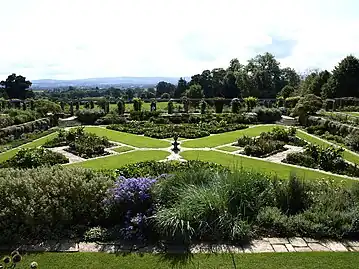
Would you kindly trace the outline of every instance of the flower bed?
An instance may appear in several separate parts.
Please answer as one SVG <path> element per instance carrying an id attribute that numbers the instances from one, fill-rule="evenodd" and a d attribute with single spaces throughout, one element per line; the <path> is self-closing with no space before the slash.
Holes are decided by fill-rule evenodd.
<path id="1" fill-rule="evenodd" d="M 212 133 L 220 133 L 237 130 L 248 128 L 248 126 L 240 124 L 229 124 L 225 122 L 213 122 L 209 123 L 189 124 L 159 124 L 148 122 L 131 122 L 124 124 L 118 124 L 107 126 L 108 129 L 136 134 L 142 134 L 149 137 L 161 139 L 166 138 L 172 138 L 176 133 L 179 137 L 186 138 L 196 138 L 208 136 Z"/>
<path id="2" fill-rule="evenodd" d="M 338 174 L 341 174 L 350 176 L 359 177 L 359 168 L 355 165 L 348 163 L 343 159 L 342 154 L 345 149 L 332 147 L 327 148 L 323 148 L 315 145 L 307 145 L 304 152 L 288 154 L 286 158 L 283 162 L 298 165 L 322 170 Z"/>
<path id="3" fill-rule="evenodd" d="M 83 158 L 91 158 L 110 154 L 105 151 L 105 148 L 112 146 L 107 137 L 100 137 L 94 134 L 84 132 L 84 127 L 78 127 L 80 128 L 72 129 L 69 131 L 60 130 L 57 137 L 45 143 L 42 147 L 48 147 L 50 148 L 55 147 L 68 146 L 66 150 L 70 152 Z"/>
<path id="4" fill-rule="evenodd" d="M 306 142 L 300 139 L 295 136 L 296 130 L 295 128 L 290 128 L 287 130 L 283 128 L 279 127 L 275 127 L 271 132 L 265 132 L 261 133 L 259 137 L 254 137 L 243 136 L 239 138 L 237 142 L 234 146 L 239 146 L 244 148 L 243 152 L 245 155 L 264 158 L 277 153 L 288 150 L 284 147 L 286 144 L 296 146 L 303 146 L 307 144 Z"/>

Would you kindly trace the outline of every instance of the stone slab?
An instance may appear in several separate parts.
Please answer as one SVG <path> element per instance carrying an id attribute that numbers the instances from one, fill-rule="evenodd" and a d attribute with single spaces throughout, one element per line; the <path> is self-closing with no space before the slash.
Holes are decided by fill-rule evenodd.
<path id="1" fill-rule="evenodd" d="M 101 251 L 102 252 L 111 253 L 115 253 L 116 251 L 116 246 L 113 244 L 104 244 L 103 246 L 102 244 Z"/>
<path id="2" fill-rule="evenodd" d="M 288 244 L 289 242 L 287 238 L 269 238 L 269 243 L 273 245 L 279 245 L 277 244 L 281 245 Z"/>
<path id="3" fill-rule="evenodd" d="M 102 245 L 95 243 L 90 243 L 80 242 L 78 246 L 79 250 L 79 252 L 97 252 L 101 251 Z"/>
<path id="4" fill-rule="evenodd" d="M 343 241 L 343 244 L 346 246 L 355 247 L 359 247 L 359 241 L 349 240 L 345 240 L 347 241 Z"/>
<path id="5" fill-rule="evenodd" d="M 298 252 L 312 252 L 311 248 L 307 247 L 294 247 L 295 251 Z"/>
<path id="6" fill-rule="evenodd" d="M 290 244 L 285 244 L 286 249 L 287 247 L 288 252 L 295 252 L 295 251 L 294 247 Z"/>
<path id="7" fill-rule="evenodd" d="M 306 237 L 302 238 L 308 243 L 319 243 L 319 240 L 311 238 Z"/>
<path id="8" fill-rule="evenodd" d="M 57 250 L 55 251 L 60 252 L 78 252 L 79 250 L 78 244 L 74 242 L 61 242 Z"/>
<path id="9" fill-rule="evenodd" d="M 321 243 L 331 250 L 337 252 L 345 252 L 349 250 L 340 242 L 330 240 L 326 240 Z"/>
<path id="10" fill-rule="evenodd" d="M 359 247 L 349 247 L 349 249 L 350 251 L 359 252 Z"/>
<path id="11" fill-rule="evenodd" d="M 290 244 L 294 247 L 307 247 L 307 243 L 305 242 L 303 238 L 297 237 L 292 237 L 294 238 L 289 238 L 289 240 Z"/>
<path id="12" fill-rule="evenodd" d="M 251 243 L 251 248 L 253 253 L 259 253 L 270 252 L 274 252 L 274 250 L 270 243 L 266 241 L 260 240 L 253 240 Z"/>
<path id="13" fill-rule="evenodd" d="M 330 249 L 326 247 L 319 243 L 308 243 L 308 246 L 314 251 L 330 251 Z"/>
<path id="14" fill-rule="evenodd" d="M 285 245 L 273 244 L 275 245 L 272 245 L 273 248 L 275 252 L 288 252 L 288 251 Z"/>

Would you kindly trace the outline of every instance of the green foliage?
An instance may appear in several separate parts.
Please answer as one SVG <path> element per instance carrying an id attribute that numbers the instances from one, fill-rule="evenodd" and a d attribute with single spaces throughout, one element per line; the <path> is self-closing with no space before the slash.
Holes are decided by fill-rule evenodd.
<path id="1" fill-rule="evenodd" d="M 168 114 L 172 114 L 174 109 L 174 106 L 173 101 L 170 100 L 168 103 L 167 110 L 168 108 Z"/>
<path id="2" fill-rule="evenodd" d="M 301 97 L 299 96 L 293 96 L 295 97 L 291 97 L 285 98 L 284 105 L 287 108 L 294 108 L 297 104 L 299 101 Z"/>
<path id="3" fill-rule="evenodd" d="M 201 85 L 197 84 L 193 84 L 195 85 L 191 85 L 188 90 L 186 90 L 185 94 L 187 98 L 194 99 L 200 99 L 204 97 L 204 92 Z"/>
<path id="4" fill-rule="evenodd" d="M 228 169 L 220 165 L 213 163 L 196 160 L 190 160 L 192 161 L 182 162 L 175 161 L 167 162 L 162 162 L 150 161 L 140 162 L 133 164 L 129 164 L 122 167 L 116 170 L 116 176 L 124 176 L 125 178 L 148 177 L 156 177 L 165 174 L 170 174 L 179 173 L 183 171 L 188 170 L 206 169 L 212 171 L 228 171 Z"/>
<path id="5" fill-rule="evenodd" d="M 53 152 L 49 150 L 41 148 L 32 148 L 30 149 L 20 149 L 20 151 L 16 153 L 16 155 L 3 163 L 0 164 L 0 168 L 36 168 L 36 167 L 49 165 L 50 166 L 57 164 L 63 164 L 69 162 L 68 158 L 61 154 L 56 152 Z"/>
<path id="6" fill-rule="evenodd" d="M 244 154 L 248 155 L 249 156 L 259 157 L 263 157 L 269 154 L 273 154 L 277 152 L 285 150 L 284 145 L 285 145 L 283 142 L 279 141 L 271 140 L 267 141 L 263 139 L 259 138 L 260 139 L 254 138 L 251 140 L 251 144 L 245 146 L 244 149 Z"/>
<path id="7" fill-rule="evenodd" d="M 0 194 L 2 198 L 0 204 L 3 209 L 0 214 L 3 221 L 0 224 L 0 242 L 4 243 L 9 242 L 13 244 L 21 240 L 32 242 L 37 240 L 50 239 L 57 240 L 67 238 L 80 237 L 88 227 L 94 227 L 101 224 L 106 224 L 105 211 L 103 201 L 106 196 L 107 191 L 113 181 L 110 176 L 79 168 L 56 167 L 23 170 L 7 169 L 0 169 Z"/>
<path id="8" fill-rule="evenodd" d="M 272 123 L 280 120 L 282 115 L 281 111 L 279 109 L 273 108 L 257 107 L 253 109 L 252 112 L 256 113 L 257 117 L 257 119 L 259 122 L 268 123 Z"/>
<path id="9" fill-rule="evenodd" d="M 134 111 L 139 112 L 142 110 L 142 106 L 143 102 L 142 99 L 138 98 L 134 98 L 133 101 L 133 107 Z"/>
<path id="10" fill-rule="evenodd" d="M 123 115 L 118 114 L 117 111 L 113 110 L 114 111 L 110 111 L 110 113 L 106 114 L 104 117 L 100 118 L 95 121 L 95 125 L 100 125 L 117 124 L 121 124 L 126 123 L 127 120 L 126 119 Z"/>
<path id="11" fill-rule="evenodd" d="M 84 109 L 77 111 L 76 114 L 78 121 L 79 121 L 83 124 L 87 124 L 90 125 L 95 123 L 96 121 L 97 120 L 102 117 L 105 116 L 105 112 L 103 110 L 93 109 Z"/>
<path id="12" fill-rule="evenodd" d="M 161 99 L 165 100 L 169 100 L 171 97 L 169 93 L 164 93 L 161 95 Z"/>
<path id="13" fill-rule="evenodd" d="M 17 125 L 32 121 L 33 121 L 38 118 L 39 118 L 40 115 L 36 112 L 27 110 L 25 111 L 17 109 L 9 109 L 3 111 L 3 114 L 0 114 L 0 128 L 3 128 L 8 127 L 12 125 Z"/>
<path id="14" fill-rule="evenodd" d="M 51 126 L 51 120 L 48 118 L 43 118 L 45 119 L 40 119 L 22 124 L 14 126 L 10 126 L 2 129 L 0 129 L 0 139 L 11 140 L 15 139 L 13 138 L 18 138 L 25 133 L 31 133 L 37 130 L 40 131 L 49 129 Z"/>
<path id="15" fill-rule="evenodd" d="M 117 111 L 119 115 L 123 115 L 125 111 L 125 104 L 123 100 L 121 98 L 117 103 Z"/>
<path id="16" fill-rule="evenodd" d="M 248 97 L 244 98 L 244 101 L 247 108 L 247 111 L 251 111 L 252 109 L 258 105 L 258 98 L 250 96 L 251 97 Z"/>
<path id="17" fill-rule="evenodd" d="M 353 133 L 355 134 L 350 134 L 346 137 L 345 142 L 346 145 L 348 146 L 352 149 L 356 151 L 359 151 L 359 134 L 357 133 Z"/>
<path id="18" fill-rule="evenodd" d="M 201 114 L 205 114 L 206 112 L 207 105 L 206 101 L 202 99 L 200 103 Z"/>
<path id="19" fill-rule="evenodd" d="M 60 105 L 54 102 L 44 99 L 39 99 L 41 100 L 36 100 L 34 106 L 35 104 L 35 109 L 40 115 L 45 116 L 48 114 L 46 113 L 54 113 L 52 114 L 60 113 L 62 110 Z"/>
<path id="20" fill-rule="evenodd" d="M 232 113 L 239 113 L 240 109 L 240 100 L 237 98 L 233 98 L 231 102 L 231 109 Z"/>
<path id="21" fill-rule="evenodd" d="M 60 129 L 57 136 L 53 139 L 46 142 L 43 146 L 46 147 L 57 147 L 64 146 L 68 145 L 69 147 L 68 151 L 69 151 L 81 157 L 86 158 L 90 158 L 105 155 L 106 153 L 104 148 L 112 146 L 107 137 L 100 137 L 92 133 L 86 133 L 83 126 L 78 128 L 74 128 L 67 131 Z"/>
<path id="22" fill-rule="evenodd" d="M 331 76 L 328 80 L 327 84 L 323 87 L 322 91 L 322 95 L 326 98 L 349 97 L 359 97 L 359 59 L 351 55 L 344 58 L 334 69 Z"/>
<path id="23" fill-rule="evenodd" d="M 32 84 L 30 81 L 26 80 L 26 77 L 20 76 L 22 75 L 17 75 L 14 73 L 10 75 L 9 75 L 5 81 L 1 81 L 0 84 L 2 86 L 5 88 L 5 92 L 8 98 L 11 99 L 25 99 L 29 97 L 32 97 L 33 93 L 32 91 L 28 90 L 28 88 L 30 88 Z"/>
<path id="24" fill-rule="evenodd" d="M 111 125 L 107 127 L 109 129 L 136 134 L 142 134 L 149 137 L 157 138 L 161 139 L 166 138 L 172 138 L 176 134 L 184 138 L 196 138 L 208 136 L 212 133 L 220 133 L 237 130 L 244 129 L 248 127 L 246 125 L 238 124 L 227 124 L 227 122 L 214 122 L 194 124 L 158 124 L 151 122 L 127 122 L 129 123 L 118 125 Z"/>
<path id="25" fill-rule="evenodd" d="M 221 113 L 223 112 L 224 102 L 224 98 L 215 98 L 214 102 L 215 108 L 215 112 L 217 113 Z"/>
<path id="26" fill-rule="evenodd" d="M 315 114 L 316 112 L 322 108 L 323 104 L 321 98 L 313 94 L 309 94 L 302 97 L 300 98 L 293 111 L 294 115 L 308 114 L 309 115 Z"/>
<path id="27" fill-rule="evenodd" d="M 278 95 L 279 96 L 285 99 L 289 97 L 294 93 L 295 89 L 293 86 L 287 85 L 285 86 L 281 89 L 281 90 Z"/>
<path id="28" fill-rule="evenodd" d="M 157 103 L 155 99 L 153 101 L 152 99 L 150 106 L 150 110 L 151 112 L 156 111 L 157 107 Z"/>

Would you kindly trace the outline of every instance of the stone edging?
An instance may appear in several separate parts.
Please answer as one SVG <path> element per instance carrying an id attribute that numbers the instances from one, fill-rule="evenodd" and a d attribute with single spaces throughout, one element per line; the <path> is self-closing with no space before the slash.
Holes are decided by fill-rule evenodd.
<path id="1" fill-rule="evenodd" d="M 225 244 L 218 244 L 214 245 L 206 244 L 201 244 L 191 245 L 189 252 L 193 254 L 200 253 L 254 253 L 297 252 L 321 252 L 325 251 L 330 252 L 359 252 L 359 241 L 343 240 L 344 241 L 322 240 L 317 240 L 309 238 L 294 237 L 292 238 L 264 238 L 260 240 L 253 240 L 246 244 L 231 245 Z M 154 246 L 142 246 L 107 243 L 92 243 L 68 241 L 60 242 L 53 242 L 49 241 L 34 245 L 24 245 L 17 248 L 18 250 L 26 252 L 95 252 L 118 253 L 127 253 L 131 252 L 142 253 L 168 253 L 170 254 L 189 253 L 184 247 L 174 245 L 161 248 Z M 1 250 L 11 250 L 10 247 L 0 247 Z"/>

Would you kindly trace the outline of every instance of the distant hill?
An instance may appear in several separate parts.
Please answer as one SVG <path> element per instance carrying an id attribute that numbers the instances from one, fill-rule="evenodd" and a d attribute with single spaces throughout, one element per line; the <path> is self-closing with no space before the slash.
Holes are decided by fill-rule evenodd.
<path id="1" fill-rule="evenodd" d="M 170 83 L 177 84 L 179 78 L 175 77 L 111 77 L 107 78 L 90 78 L 86 79 L 66 80 L 56 80 L 50 79 L 32 80 L 32 88 L 39 88 L 43 89 L 45 88 L 49 89 L 72 86 L 81 88 L 82 87 L 112 87 L 149 87 L 154 86 L 161 81 L 165 81 Z M 190 79 L 186 77 L 187 81 Z"/>

